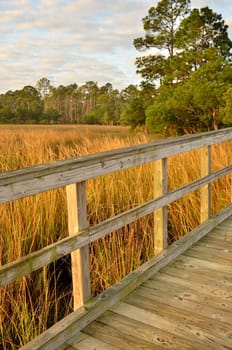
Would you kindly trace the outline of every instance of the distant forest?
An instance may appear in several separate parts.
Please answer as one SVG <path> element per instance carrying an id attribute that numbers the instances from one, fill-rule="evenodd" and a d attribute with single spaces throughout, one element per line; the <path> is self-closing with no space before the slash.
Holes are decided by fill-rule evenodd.
<path id="1" fill-rule="evenodd" d="M 123 112 L 129 102 L 139 91 L 138 87 L 131 85 L 120 92 L 112 87 L 112 84 L 107 83 L 99 88 L 97 82 L 89 81 L 79 87 L 76 83 L 66 86 L 60 85 L 57 88 L 51 85 L 49 80 L 44 77 L 39 80 L 35 87 L 31 86 L 26 86 L 21 90 L 9 91 L 5 94 L 0 94 L 0 119 L 1 123 L 65 123 L 88 124 L 104 124 L 117 125 L 122 123 Z"/>
<path id="2" fill-rule="evenodd" d="M 41 78 L 35 86 L 25 86 L 22 90 L 10 91 L 0 95 L 0 123 L 65 123 L 88 124 L 129 125 L 133 128 L 145 128 L 150 132 L 159 132 L 170 135 L 189 133 L 206 130 L 216 130 L 222 127 L 232 126 L 232 42 L 228 35 L 228 27 L 221 16 L 208 7 L 190 9 L 190 0 L 160 0 L 156 6 L 149 9 L 147 15 L 142 20 L 144 31 L 144 37 L 134 39 L 134 46 L 141 54 L 135 61 L 137 72 L 142 78 L 140 86 L 130 85 L 121 91 L 114 89 L 111 82 L 99 87 L 97 82 L 89 81 L 79 87 L 76 83 L 65 86 L 54 87 L 46 77 Z"/>

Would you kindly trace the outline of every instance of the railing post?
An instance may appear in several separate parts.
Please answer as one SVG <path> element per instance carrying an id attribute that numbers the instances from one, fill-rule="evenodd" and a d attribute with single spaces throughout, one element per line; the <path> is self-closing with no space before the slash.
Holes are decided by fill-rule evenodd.
<path id="1" fill-rule="evenodd" d="M 155 254 L 157 254 L 164 250 L 168 245 L 167 219 L 167 206 L 163 206 L 165 207 L 159 209 L 154 212 L 154 228 L 155 232 L 154 239 L 154 250 Z M 167 158 L 166 158 L 155 161 L 154 174 L 154 198 L 157 198 L 163 195 L 167 192 Z"/>
<path id="2" fill-rule="evenodd" d="M 201 213 L 200 217 L 201 223 L 209 219 L 210 215 L 211 207 L 211 184 L 210 184 L 203 186 L 201 189 L 201 209 L 200 213 Z M 210 145 L 201 148 L 201 177 L 203 177 L 209 175 L 211 171 L 211 147 Z"/>
<path id="3" fill-rule="evenodd" d="M 89 248 L 90 247 L 86 246 L 71 253 L 72 271 L 73 292 L 74 304 L 74 310 L 81 306 L 90 299 L 91 295 L 90 275 L 89 258 Z M 86 194 L 86 190 L 85 181 L 77 184 L 73 184 L 66 186 L 67 199 L 68 215 L 68 221 L 69 235 L 77 234 L 81 230 L 87 227 L 87 217 Z"/>

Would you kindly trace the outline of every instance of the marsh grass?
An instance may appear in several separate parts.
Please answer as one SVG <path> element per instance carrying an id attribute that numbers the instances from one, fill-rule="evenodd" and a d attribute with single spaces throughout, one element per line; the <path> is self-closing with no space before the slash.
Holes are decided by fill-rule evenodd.
<path id="1" fill-rule="evenodd" d="M 0 346 L 3 350 L 16 349 L 72 311 L 72 295 L 70 255 L 48 266 L 20 279 L 0 290 Z M 27 126 L 0 126 L 0 172 L 48 162 L 149 142 L 151 138 L 142 134 L 135 135 L 123 128 L 71 126 L 41 126 L 37 127 Z M 5 264 L 67 236 L 67 209 L 65 190 L 61 188 L 5 204 L 0 206 L 0 263 Z M 153 215 L 149 215 L 96 242 L 90 246 L 90 263 L 92 287 L 92 294 L 96 295 L 128 274 L 153 255 L 154 241 Z M 145 202 L 153 198 L 153 162 L 145 165 L 100 177 L 87 181 L 87 205 L 89 226 L 99 222 Z M 168 206 L 169 222 L 169 242 L 175 241 L 200 223 L 200 191 L 197 191 Z M 169 158 L 168 163 L 168 181 L 170 190 L 177 188 L 200 177 L 199 165 L 200 153 L 199 150 Z M 212 183 L 212 214 L 231 203 L 231 175 Z M 226 143 L 219 146 L 214 146 L 212 152 L 213 169 L 218 169 L 232 163 L 231 143 Z"/>

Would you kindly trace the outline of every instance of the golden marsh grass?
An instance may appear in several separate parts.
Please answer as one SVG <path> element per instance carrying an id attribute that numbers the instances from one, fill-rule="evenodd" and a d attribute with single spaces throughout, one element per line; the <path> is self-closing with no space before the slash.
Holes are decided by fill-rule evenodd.
<path id="1" fill-rule="evenodd" d="M 70 260 L 69 256 L 11 284 L 0 291 L 0 343 L 3 349 L 17 349 L 72 310 L 72 301 Z M 152 141 L 152 136 L 131 134 L 127 129 L 120 127 L 53 126 L 0 126 L 0 172 L 7 171 L 33 165 L 115 149 Z M 33 251 L 39 249 L 68 235 L 67 228 L 67 211 L 65 190 L 61 188 L 0 206 L 0 263 L 5 264 Z M 98 293 L 126 275 L 152 256 L 153 252 L 153 217 L 150 215 L 92 244 L 90 248 L 90 264 L 93 296 Z M 149 164 L 87 181 L 88 222 L 92 225 L 153 198 L 153 164 Z M 177 239 L 200 223 L 200 199 L 199 190 L 169 206 L 169 242 Z M 169 189 L 177 188 L 200 177 L 199 159 L 200 155 L 199 150 L 173 157 L 168 160 L 168 177 Z M 212 212 L 214 213 L 231 203 L 231 175 L 212 183 Z M 212 152 L 213 169 L 218 169 L 232 163 L 231 142 L 218 146 L 214 146 Z"/>

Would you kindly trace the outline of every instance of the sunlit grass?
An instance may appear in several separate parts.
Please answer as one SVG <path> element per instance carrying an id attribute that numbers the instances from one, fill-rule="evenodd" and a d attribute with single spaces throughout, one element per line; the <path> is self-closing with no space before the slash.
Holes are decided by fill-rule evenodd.
<path id="1" fill-rule="evenodd" d="M 1 289 L 0 294 L 0 343 L 3 349 L 16 349 L 43 331 L 72 310 L 72 293 L 70 263 L 69 256 L 52 264 Z M 0 126 L 0 171 L 7 171 L 32 165 L 50 162 L 148 142 L 154 139 L 150 136 L 131 134 L 128 129 L 119 127 L 49 126 Z M 67 209 L 65 189 L 62 188 L 0 205 L 0 263 L 5 264 L 67 236 Z M 153 216 L 150 215 L 90 245 L 90 266 L 93 296 L 122 278 L 152 256 L 154 247 L 154 237 Z M 87 181 L 87 190 L 88 222 L 92 225 L 152 199 L 154 179 L 153 175 L 154 163 L 144 165 Z M 200 193 L 196 191 L 169 206 L 169 242 L 179 238 L 200 223 Z M 199 150 L 169 158 L 168 163 L 168 184 L 170 191 L 200 177 L 199 165 L 200 153 Z M 212 214 L 231 203 L 231 175 L 212 183 Z M 213 148 L 213 169 L 217 169 L 232 163 L 231 142 Z"/>

